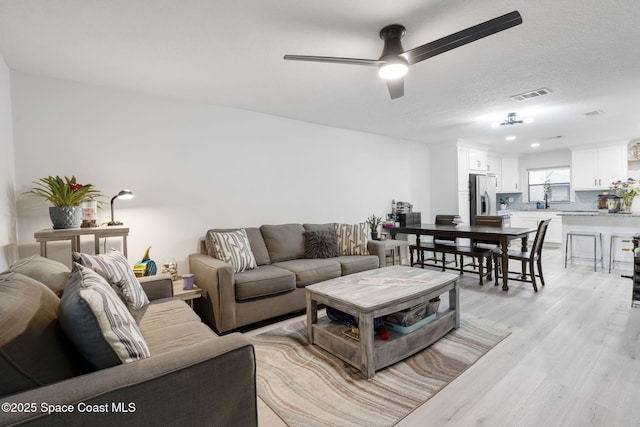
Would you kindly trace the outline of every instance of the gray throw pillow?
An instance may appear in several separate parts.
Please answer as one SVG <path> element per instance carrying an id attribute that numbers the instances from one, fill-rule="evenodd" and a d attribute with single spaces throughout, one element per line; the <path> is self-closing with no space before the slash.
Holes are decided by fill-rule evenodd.
<path id="1" fill-rule="evenodd" d="M 150 357 L 149 349 L 133 317 L 111 286 L 103 277 L 90 268 L 75 263 L 58 308 L 59 321 L 66 335 L 84 357 L 97 370 Z"/>
<path id="2" fill-rule="evenodd" d="M 315 259 L 316 258 L 329 258 L 336 257 L 340 255 L 338 248 L 337 235 L 335 231 L 305 231 L 304 234 L 305 258 Z"/>
<path id="3" fill-rule="evenodd" d="M 108 282 L 114 284 L 124 281 L 124 285 L 121 289 L 122 293 L 127 296 L 128 306 L 133 310 L 139 310 L 145 307 L 149 304 L 149 300 L 127 260 L 120 252 L 113 250 L 110 253 L 94 255 L 76 252 L 72 253 L 74 262 L 90 268 L 97 272 L 103 277 L 107 278 Z"/>

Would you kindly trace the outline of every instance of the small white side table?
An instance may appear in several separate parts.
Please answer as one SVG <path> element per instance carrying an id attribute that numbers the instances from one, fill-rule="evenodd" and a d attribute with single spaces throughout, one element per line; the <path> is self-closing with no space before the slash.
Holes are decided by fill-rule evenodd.
<path id="1" fill-rule="evenodd" d="M 186 301 L 189 306 L 193 308 L 193 300 L 202 296 L 202 289 L 198 287 L 194 284 L 193 289 L 187 290 L 183 290 L 183 280 L 178 280 L 173 282 L 173 290 L 174 296 Z"/>
<path id="2" fill-rule="evenodd" d="M 389 239 L 379 240 L 384 243 L 385 249 L 385 253 L 387 251 L 391 251 L 392 257 L 392 262 L 394 266 L 395 264 L 396 252 L 398 256 L 398 264 L 402 264 L 401 255 L 400 249 L 404 247 L 407 247 L 411 244 L 407 241 L 403 240 Z"/>

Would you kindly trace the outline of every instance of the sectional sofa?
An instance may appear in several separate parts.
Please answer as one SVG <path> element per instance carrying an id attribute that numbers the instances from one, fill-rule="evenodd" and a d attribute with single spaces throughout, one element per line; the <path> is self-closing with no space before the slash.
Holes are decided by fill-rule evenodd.
<path id="1" fill-rule="evenodd" d="M 297 224 L 265 225 L 240 229 L 210 229 L 201 241 L 201 252 L 189 256 L 190 270 L 194 275 L 196 285 L 203 290 L 202 297 L 194 300 L 194 309 L 203 319 L 221 333 L 229 332 L 246 325 L 305 309 L 305 286 L 340 276 L 385 266 L 385 251 L 383 242 L 366 239 L 367 228 L 362 224 L 349 225 L 333 223 L 322 224 Z M 220 253 L 216 251 L 214 237 L 218 233 L 233 233 L 244 229 L 255 262 L 253 267 L 240 272 Z M 338 253 L 318 257 L 309 254 L 310 236 L 319 235 L 330 236 L 334 233 L 337 238 Z M 235 240 L 229 244 L 237 248 L 240 244 Z"/>
<path id="2" fill-rule="evenodd" d="M 0 274 L 0 401 L 3 405 L 0 415 L 0 425 L 61 426 L 84 426 L 211 425 L 228 425 L 257 426 L 256 370 L 253 346 L 240 333 L 220 337 L 208 328 L 183 300 L 173 297 L 172 277 L 160 275 L 141 279 L 143 291 L 150 301 L 137 320 L 137 324 L 151 355 L 145 358 L 100 369 L 91 366 L 63 331 L 61 312 L 73 273 L 65 265 L 36 255 L 13 264 L 9 270 Z M 84 328 L 91 320 L 73 322 L 70 327 Z M 89 339 L 91 334 L 83 330 L 83 338 Z"/>

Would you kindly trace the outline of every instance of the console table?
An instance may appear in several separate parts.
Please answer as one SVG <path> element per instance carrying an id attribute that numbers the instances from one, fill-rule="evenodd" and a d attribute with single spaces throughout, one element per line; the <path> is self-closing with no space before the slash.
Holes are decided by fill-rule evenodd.
<path id="1" fill-rule="evenodd" d="M 119 226 L 101 226 L 99 227 L 93 227 L 66 229 L 46 229 L 35 232 L 34 235 L 35 240 L 40 243 L 40 255 L 47 258 L 47 243 L 53 241 L 63 241 L 68 240 L 71 244 L 71 252 L 80 252 L 80 237 L 86 235 L 90 235 L 94 236 L 95 254 L 100 254 L 100 238 L 113 237 L 123 237 L 123 254 L 127 258 L 127 238 L 129 231 L 129 227 Z"/>

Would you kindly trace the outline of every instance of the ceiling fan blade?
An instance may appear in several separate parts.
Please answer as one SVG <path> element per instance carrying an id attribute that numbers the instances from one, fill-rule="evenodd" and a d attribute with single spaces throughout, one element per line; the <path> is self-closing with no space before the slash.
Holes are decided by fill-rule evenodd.
<path id="1" fill-rule="evenodd" d="M 386 80 L 389 92 L 391 99 L 396 99 L 404 96 L 404 78 L 399 78 L 393 79 Z"/>
<path id="2" fill-rule="evenodd" d="M 285 60 L 310 61 L 311 62 L 337 63 L 355 65 L 376 66 L 376 67 L 383 63 L 384 61 L 375 60 L 371 59 L 347 58 L 335 57 L 315 56 L 297 55 L 286 55 L 282 58 Z"/>
<path id="3" fill-rule="evenodd" d="M 488 36 L 518 25 L 522 23 L 522 18 L 518 11 L 509 13 L 455 33 L 437 40 L 407 51 L 402 54 L 407 60 L 410 65 L 424 60 L 456 48 Z"/>

